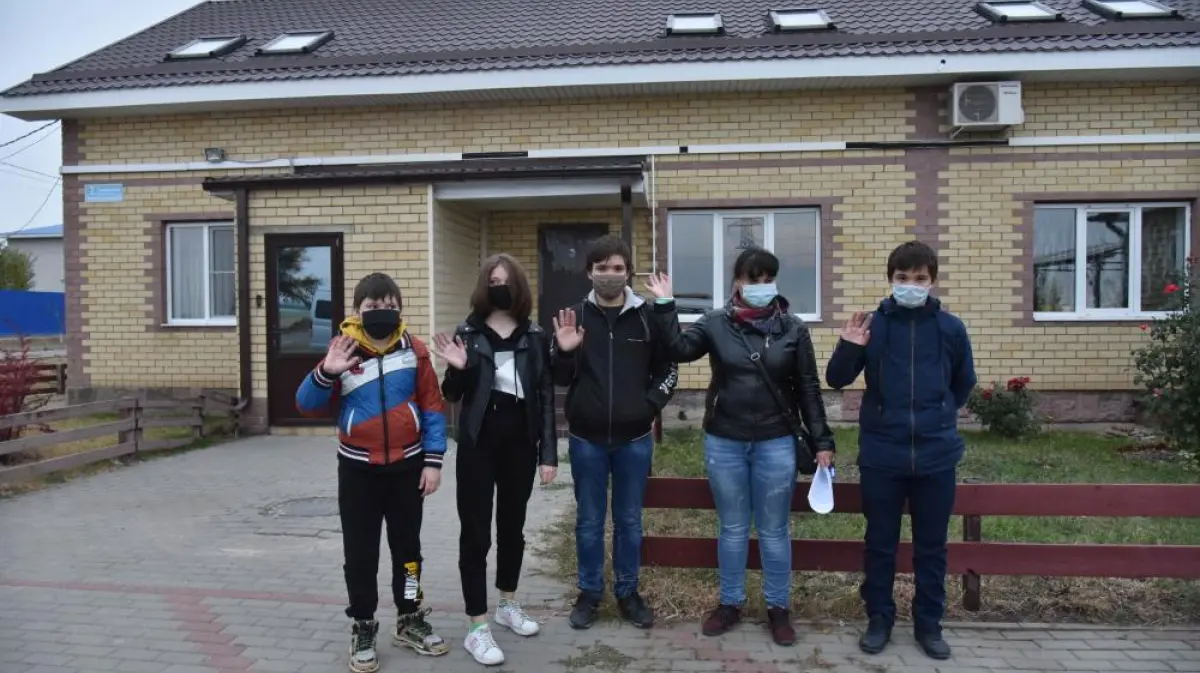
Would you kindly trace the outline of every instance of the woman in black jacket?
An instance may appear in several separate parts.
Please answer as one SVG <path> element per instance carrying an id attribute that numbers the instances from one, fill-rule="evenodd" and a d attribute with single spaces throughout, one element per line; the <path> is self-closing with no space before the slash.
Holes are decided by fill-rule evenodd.
<path id="1" fill-rule="evenodd" d="M 673 358 L 686 363 L 709 355 L 712 373 L 704 419 L 706 468 L 720 523 L 718 551 L 721 603 L 704 619 L 703 633 L 710 636 L 723 634 L 739 621 L 745 600 L 745 574 L 752 518 L 758 533 L 770 632 L 777 645 L 792 646 L 796 634 L 790 622 L 791 541 L 789 517 L 797 470 L 793 427 L 764 380 L 756 359 L 766 366 L 771 385 L 798 414 L 818 446 L 817 463 L 830 466 L 835 447 L 833 435 L 826 421 L 813 345 L 807 327 L 789 311 L 787 299 L 779 295 L 775 283 L 780 261 L 768 250 L 751 247 L 738 257 L 733 268 L 734 292 L 727 307 L 706 313 L 687 330 L 681 332 L 669 280 L 661 274 L 648 281 L 647 288 L 656 298 L 655 313 Z"/>
<path id="2" fill-rule="evenodd" d="M 448 364 L 442 385 L 443 397 L 452 402 L 461 401 L 457 427 L 457 508 L 460 520 L 459 565 L 466 610 L 472 624 L 463 645 L 481 665 L 498 665 L 505 660 L 487 624 L 486 558 L 490 547 L 493 501 L 495 497 L 497 540 L 496 586 L 502 596 L 494 621 L 522 636 L 533 636 L 540 629 L 514 598 L 524 551 L 523 529 L 535 474 L 539 465 L 543 485 L 552 482 L 557 472 L 557 448 L 549 335 L 529 319 L 533 300 L 525 271 L 513 257 L 500 253 L 483 262 L 471 300 L 472 313 L 453 335 L 437 334 L 434 340 L 436 352 Z"/>

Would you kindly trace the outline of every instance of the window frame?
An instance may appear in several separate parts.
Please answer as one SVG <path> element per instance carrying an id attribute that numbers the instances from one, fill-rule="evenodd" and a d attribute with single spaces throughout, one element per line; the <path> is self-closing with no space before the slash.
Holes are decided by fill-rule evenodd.
<path id="1" fill-rule="evenodd" d="M 1191 220 L 1193 206 L 1190 202 L 1172 201 L 1150 201 L 1144 202 L 1037 203 L 1034 207 L 1033 220 L 1030 224 L 1030 244 L 1031 256 L 1036 261 L 1036 211 L 1052 209 L 1075 209 L 1075 310 L 1059 312 L 1032 311 L 1033 321 L 1042 322 L 1146 321 L 1171 316 L 1171 311 L 1141 311 L 1142 291 L 1143 211 L 1148 208 L 1182 208 L 1184 212 L 1184 255 L 1190 257 L 1193 244 Z M 1130 214 L 1130 231 L 1128 276 L 1129 308 L 1086 308 L 1087 266 L 1079 261 L 1086 259 L 1087 241 L 1087 215 L 1098 212 L 1126 212 Z M 1036 310 L 1036 270 L 1031 268 L 1031 300 Z"/>
<path id="2" fill-rule="evenodd" d="M 195 38 L 167 53 L 166 60 L 170 61 L 203 59 L 220 57 L 233 52 L 242 47 L 248 40 L 244 34 L 237 35 L 212 35 Z M 213 43 L 213 47 L 205 51 L 199 52 L 190 52 L 188 51 L 204 43 Z"/>
<path id="3" fill-rule="evenodd" d="M 164 248 L 165 255 L 163 265 L 165 281 L 165 325 L 171 327 L 223 327 L 236 326 L 237 317 L 236 296 L 237 271 L 236 234 L 234 223 L 229 221 L 186 221 L 166 223 L 164 234 L 165 243 Z M 173 287 L 174 277 L 172 263 L 173 232 L 180 229 L 200 229 L 204 231 L 202 252 L 204 263 L 204 318 L 174 318 Z M 212 280 L 211 240 L 213 230 L 228 229 L 234 232 L 235 238 L 233 269 L 235 288 L 235 306 L 232 314 L 228 316 L 211 316 L 212 306 L 211 300 Z"/>
<path id="4" fill-rule="evenodd" d="M 813 206 L 796 206 L 775 208 L 689 209 L 670 210 L 667 215 L 667 271 L 669 276 L 674 277 L 674 222 L 677 215 L 695 216 L 708 214 L 712 219 L 710 225 L 713 249 L 712 288 L 713 294 L 713 309 L 724 308 L 732 278 L 725 278 L 732 270 L 724 268 L 723 232 L 720 218 L 727 217 L 741 218 L 750 217 L 763 217 L 763 246 L 774 253 L 775 246 L 775 216 L 783 214 L 813 214 L 816 218 L 815 265 L 817 272 L 815 286 L 815 313 L 792 313 L 806 323 L 820 323 L 822 319 L 822 266 L 824 261 L 822 246 L 822 208 Z M 698 314 L 679 314 L 680 323 L 694 322 L 702 316 Z"/>
<path id="5" fill-rule="evenodd" d="M 1060 21 L 1064 18 L 1060 12 L 1037 0 L 980 0 L 976 5 L 976 10 L 985 17 L 996 23 L 1021 22 Z M 1026 5 L 1042 13 L 1035 15 L 1010 15 L 1003 10 L 1005 6 Z"/>

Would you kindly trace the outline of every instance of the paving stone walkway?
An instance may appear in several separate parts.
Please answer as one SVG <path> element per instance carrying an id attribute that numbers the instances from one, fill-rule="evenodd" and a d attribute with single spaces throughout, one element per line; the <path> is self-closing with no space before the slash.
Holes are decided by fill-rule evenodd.
<path id="1" fill-rule="evenodd" d="M 344 671 L 348 632 L 344 616 L 340 540 L 335 501 L 335 457 L 328 438 L 262 436 L 105 473 L 0 502 L 0 673 L 77 673 L 97 671 L 128 673 L 201 673 L 251 671 L 330 673 Z M 565 620 L 571 589 L 547 575 L 545 562 L 530 553 L 520 595 L 531 613 L 544 623 L 542 634 L 529 640 L 496 630 L 509 662 L 493 670 L 506 672 L 727 671 L 742 673 L 903 673 L 1043 671 L 1200 671 L 1200 629 L 1153 631 L 1000 627 L 951 629 L 948 635 L 956 649 L 954 660 L 937 664 L 921 655 L 904 632 L 884 656 L 868 658 L 856 651 L 857 628 L 814 629 L 801 626 L 801 639 L 794 648 L 776 648 L 761 629 L 749 624 L 721 639 L 699 638 L 695 623 L 667 624 L 646 633 L 620 624 L 601 624 L 586 632 L 571 631 Z M 433 608 L 433 623 L 453 645 L 450 655 L 432 660 L 386 646 L 381 647 L 382 671 L 482 672 L 460 646 L 464 622 L 457 571 L 454 474 L 450 460 L 441 491 L 428 502 L 423 535 L 427 605 Z M 569 488 L 536 488 L 529 519 L 530 540 L 569 506 Z M 390 627 L 392 605 L 385 599 L 381 618 Z M 379 583 L 389 586 L 385 562 Z"/>

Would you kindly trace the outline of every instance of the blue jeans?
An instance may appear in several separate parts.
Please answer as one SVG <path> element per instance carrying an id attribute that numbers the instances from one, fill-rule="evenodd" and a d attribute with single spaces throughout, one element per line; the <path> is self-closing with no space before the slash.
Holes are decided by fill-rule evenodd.
<path id="1" fill-rule="evenodd" d="M 912 617 L 917 634 L 940 635 L 945 601 L 945 580 L 947 568 L 947 533 L 956 493 L 956 470 L 952 468 L 932 474 L 913 476 L 863 468 L 860 472 L 862 506 L 866 521 L 864 560 L 864 580 L 859 590 L 869 617 L 890 625 L 894 623 L 896 610 L 893 593 L 897 551 L 900 540 L 903 509 L 907 501 L 911 520 L 915 590 Z"/>
<path id="2" fill-rule="evenodd" d="M 604 533 L 610 474 L 612 478 L 614 594 L 619 598 L 630 596 L 638 590 L 642 536 L 642 508 L 653 455 L 653 437 L 649 434 L 630 442 L 610 445 L 593 443 L 573 435 L 569 436 L 569 452 L 577 509 L 576 537 L 579 590 L 595 597 L 602 596 L 605 588 L 604 569 Z"/>
<path id="3" fill-rule="evenodd" d="M 756 442 L 737 441 L 705 434 L 706 469 L 719 520 L 718 556 L 721 604 L 739 606 L 745 603 L 745 576 L 749 546 L 750 528 L 752 517 L 758 534 L 761 562 L 763 570 L 765 599 L 769 607 L 789 608 L 792 555 L 790 524 L 791 502 L 796 483 L 795 443 L 791 436 Z"/>

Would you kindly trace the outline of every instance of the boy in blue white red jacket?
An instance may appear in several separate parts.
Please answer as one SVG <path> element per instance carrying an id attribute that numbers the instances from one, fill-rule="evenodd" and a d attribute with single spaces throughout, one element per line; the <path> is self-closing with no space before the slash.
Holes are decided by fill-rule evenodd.
<path id="1" fill-rule="evenodd" d="M 937 280 L 938 260 L 930 246 L 914 241 L 898 246 L 889 257 L 886 270 L 894 292 L 870 315 L 859 313 L 846 323 L 825 375 L 830 387 L 841 390 L 865 371 L 866 387 L 860 410 L 860 477 L 863 511 L 867 521 L 864 558 L 864 581 L 860 590 L 870 621 L 859 647 L 868 654 L 880 653 L 889 642 L 896 610 L 892 593 L 903 509 L 907 500 L 911 518 L 916 591 L 912 607 L 916 641 L 927 655 L 939 661 L 950 657 L 950 648 L 941 635 L 941 620 L 944 613 L 947 533 L 956 491 L 956 468 L 966 448 L 957 428 L 958 414 L 976 383 L 970 339 L 962 321 L 942 309 L 939 300 L 928 295 Z"/>
<path id="2" fill-rule="evenodd" d="M 399 614 L 392 642 L 425 655 L 444 655 L 449 649 L 427 622 L 428 609 L 422 610 L 420 535 L 424 498 L 438 490 L 446 441 L 443 399 L 427 347 L 408 332 L 402 318 L 400 289 L 388 275 L 377 273 L 363 277 L 354 290 L 355 314 L 340 324 L 341 335 L 333 339 L 325 358 L 304 380 L 295 397 L 300 412 L 316 415 L 327 409 L 334 394 L 340 395 L 338 426 L 338 495 L 344 550 L 344 572 L 349 598 L 346 614 L 354 620 L 349 666 L 355 673 L 371 673 L 379 668 L 375 646 L 379 626 L 374 617 L 378 602 L 377 578 L 382 525 L 385 519 L 393 569 L 392 592 Z"/>

